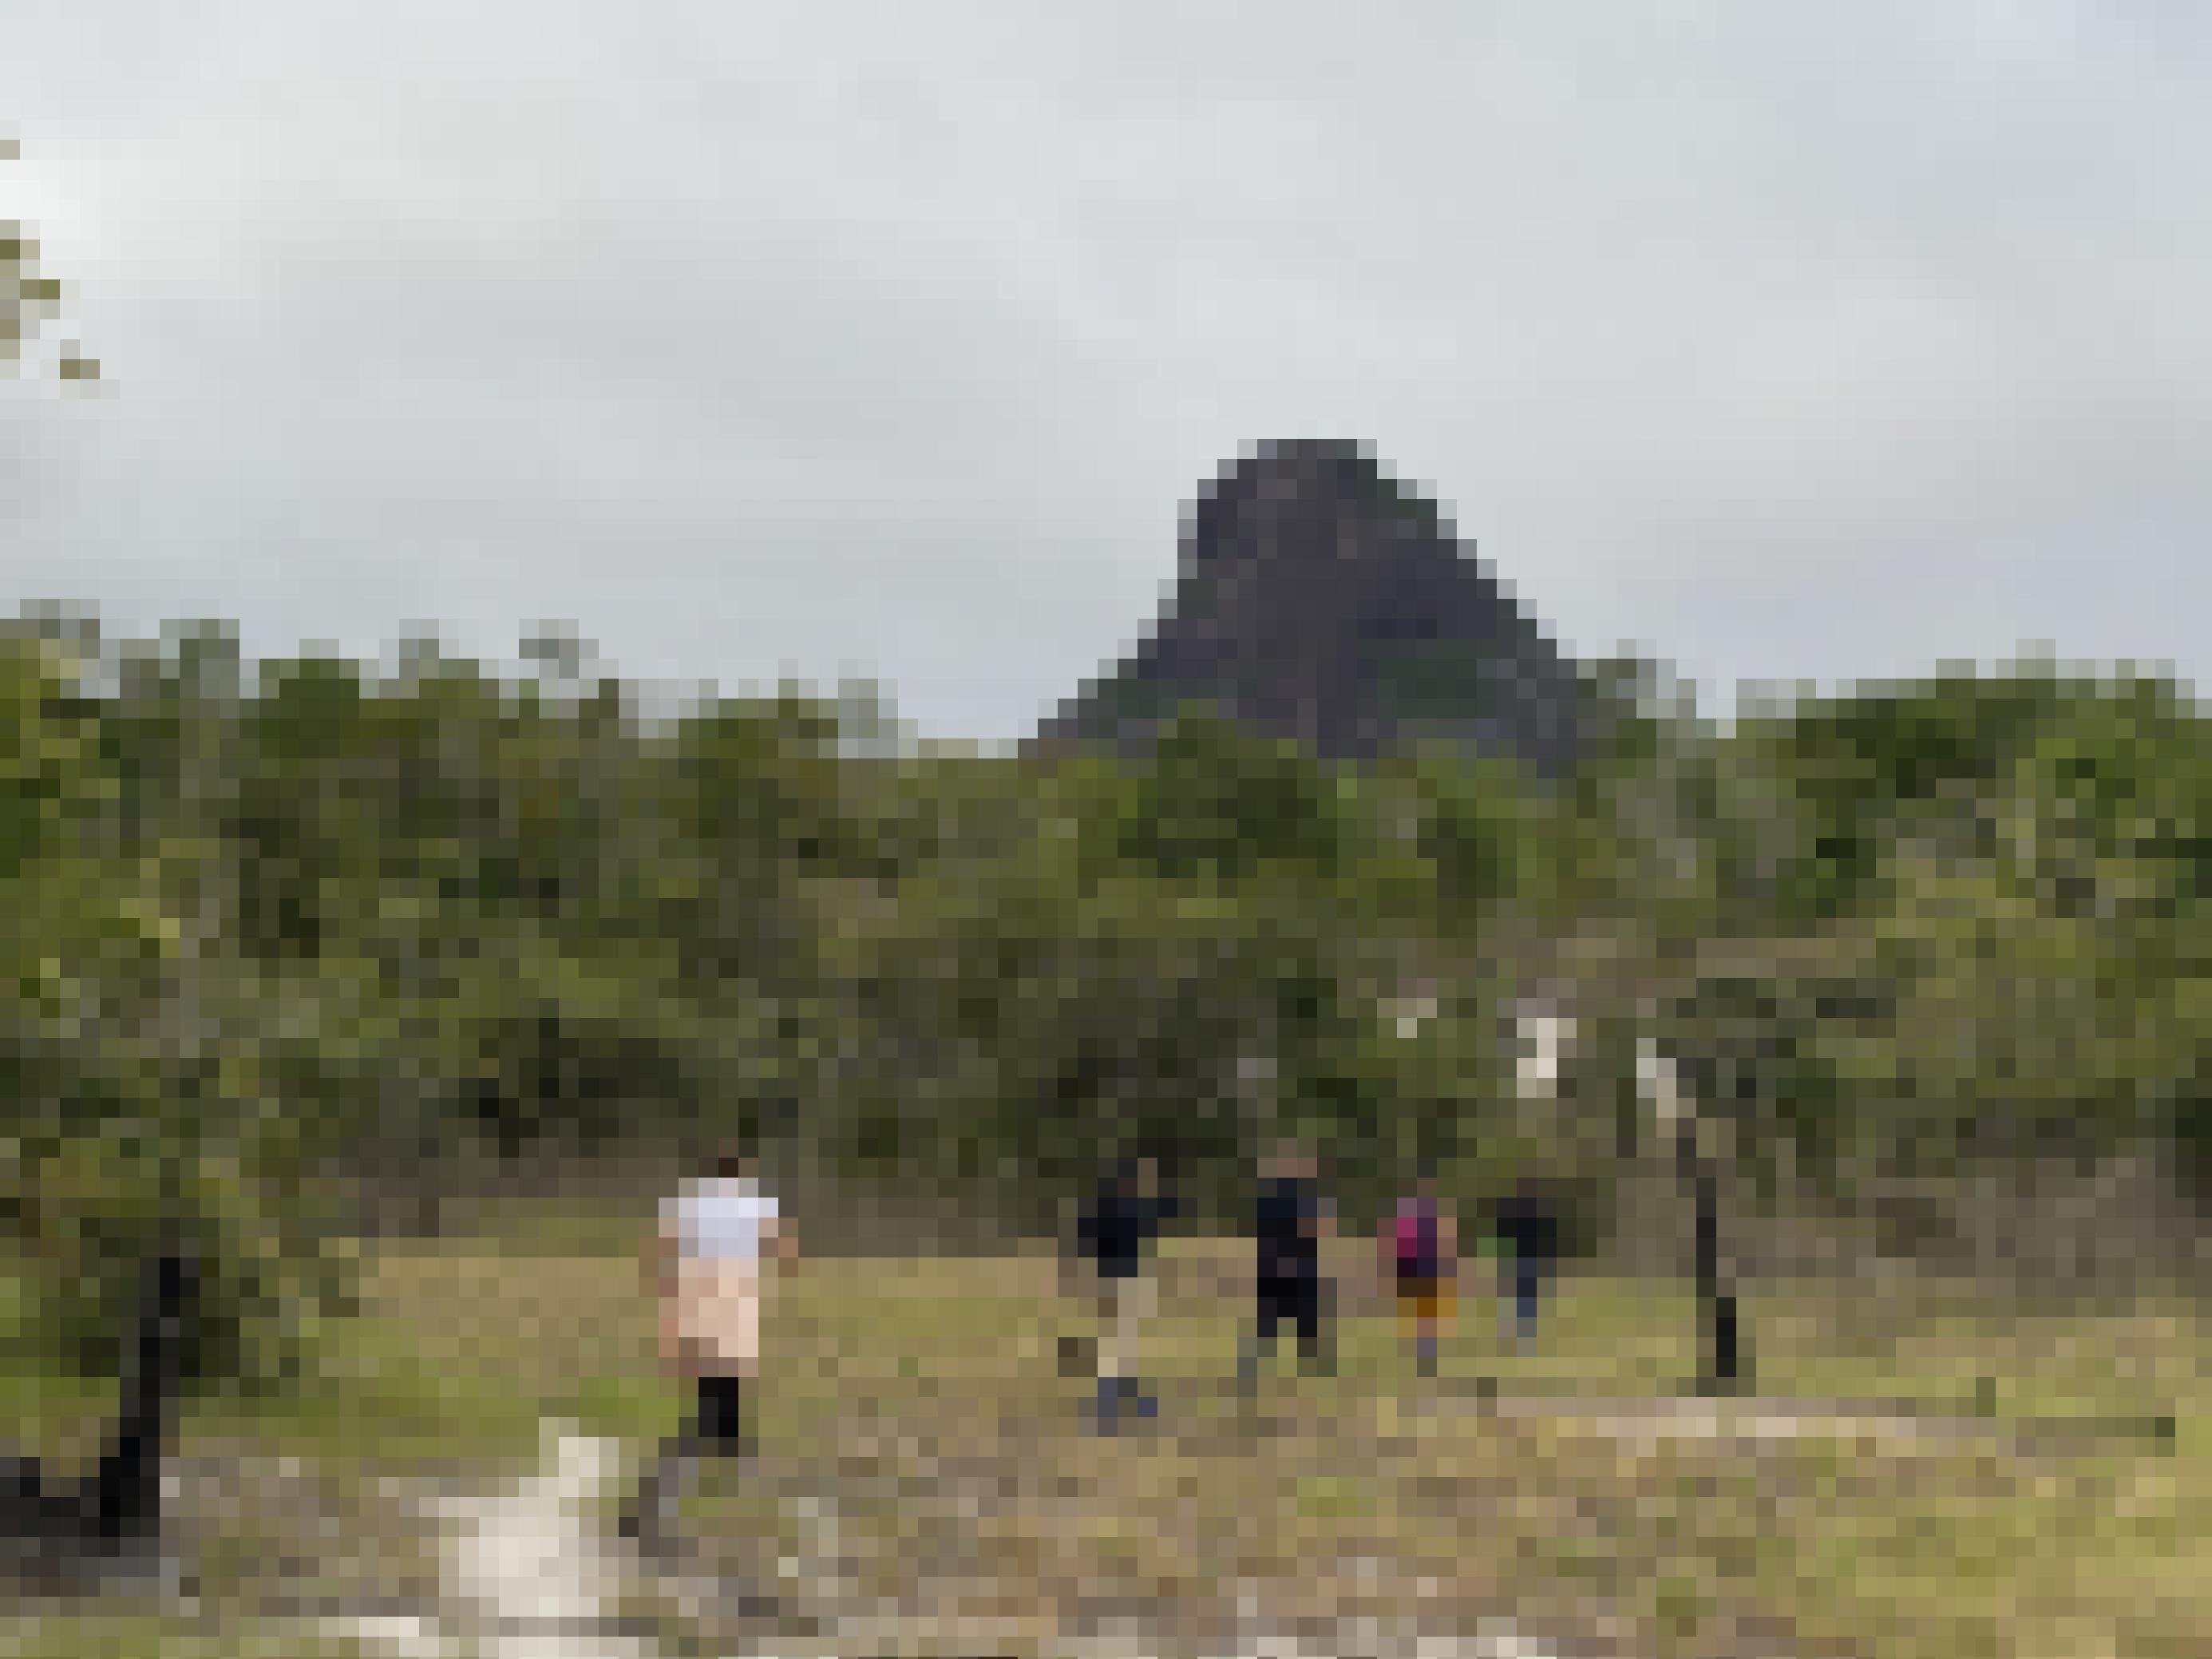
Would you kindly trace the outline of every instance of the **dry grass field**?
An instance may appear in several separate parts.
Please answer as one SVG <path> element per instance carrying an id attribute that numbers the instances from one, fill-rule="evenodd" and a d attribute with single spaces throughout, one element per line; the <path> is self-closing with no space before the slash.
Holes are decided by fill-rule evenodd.
<path id="1" fill-rule="evenodd" d="M 1692 1309 L 1685 1286 L 1569 1278 L 1534 1353 L 1503 1358 L 1487 1287 L 1466 1297 L 1437 1382 L 1417 1378 L 1360 1252 L 1346 1251 L 1337 1374 L 1300 1377 L 1288 1358 L 1248 1403 L 1228 1386 L 1243 1302 L 1235 1245 L 1187 1239 L 1170 1247 L 1144 1358 L 1162 1403 L 1158 1418 L 1103 1439 L 1086 1423 L 1087 1385 L 1059 1374 L 1058 1339 L 1088 1329 L 1047 1255 L 808 1260 L 778 1284 L 768 1322 L 757 1463 L 708 1471 L 684 1511 L 677 1547 L 652 1571 L 623 1553 L 620 1638 L 643 1653 L 1232 1654 L 1290 1639 L 1302 1653 L 1361 1653 L 1511 1627 L 1544 1652 L 1720 1658 L 2173 1656 L 2212 1652 L 2211 1321 L 2185 1298 L 2149 1292 L 2131 1304 L 2031 1308 L 1960 1285 L 1894 1276 L 1760 1290 L 1748 1298 L 1759 1398 L 1686 1414 L 1666 1405 L 1692 1368 Z M 365 1318 L 337 1336 L 332 1383 L 279 1408 L 200 1407 L 185 1425 L 175 1510 L 188 1601 L 41 1607 L 0 1621 L 0 1654 L 347 1652 L 341 1616 L 399 1620 L 438 1604 L 442 1566 L 425 1495 L 485 1490 L 527 1474 L 551 1419 L 641 1455 L 677 1423 L 680 1401 L 655 1373 L 630 1222 L 553 1216 L 492 1238 L 374 1249 Z M 0 1380 L 0 1414 L 59 1456 L 82 1455 L 102 1401 L 20 1375 Z M 2032 1419 L 2172 1417 L 2170 1437 L 2112 1425 L 2066 1437 L 2024 1433 Z M 1840 1401 L 1918 1401 L 1946 1420 L 1923 1421 Z M 610 1496 L 581 1524 L 611 1534 Z"/>

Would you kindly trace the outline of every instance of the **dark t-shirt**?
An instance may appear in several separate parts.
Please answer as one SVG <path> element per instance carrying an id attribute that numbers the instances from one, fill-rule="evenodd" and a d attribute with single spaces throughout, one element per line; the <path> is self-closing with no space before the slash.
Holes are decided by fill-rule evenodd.
<path id="1" fill-rule="evenodd" d="M 1102 1277 L 1133 1277 L 1141 1271 L 1144 1251 L 1159 1232 L 1164 1222 L 1174 1218 L 1177 1207 L 1173 1199 L 1163 1194 L 1146 1198 L 1129 1192 L 1117 1182 L 1109 1182 L 1100 1190 L 1079 1226 L 1079 1237 L 1085 1255 L 1092 1260 Z"/>
<path id="2" fill-rule="evenodd" d="M 1318 1222 L 1323 1208 L 1316 1184 L 1307 1178 L 1276 1177 L 1263 1182 L 1255 1209 L 1255 1229 L 1258 1249 L 1258 1278 L 1263 1286 L 1291 1288 L 1311 1286 L 1319 1279 Z"/>
<path id="3" fill-rule="evenodd" d="M 1515 1195 L 1503 1200 L 1498 1207 L 1497 1231 L 1498 1237 L 1511 1250 L 1516 1261 L 1534 1266 L 1549 1265 L 1558 1256 L 1559 1231 L 1557 1218 L 1549 1207 L 1540 1200 Z"/>

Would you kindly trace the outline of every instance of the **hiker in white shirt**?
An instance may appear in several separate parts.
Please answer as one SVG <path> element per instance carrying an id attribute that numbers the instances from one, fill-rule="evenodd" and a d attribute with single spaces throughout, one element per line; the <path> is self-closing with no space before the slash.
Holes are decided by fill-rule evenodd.
<path id="1" fill-rule="evenodd" d="M 795 1263 L 799 1254 L 795 1231 L 759 1182 L 756 1158 L 734 1141 L 719 1150 L 713 1176 L 693 1182 L 663 1206 L 659 1230 L 647 1244 L 647 1269 L 659 1301 L 662 1360 L 676 1377 L 694 1385 L 696 1404 L 695 1422 L 662 1455 L 623 1527 L 633 1537 L 657 1517 L 671 1478 L 678 1479 L 698 1455 L 748 1456 L 755 1449 L 744 1397 L 759 1373 L 761 1309 L 772 1263 Z"/>

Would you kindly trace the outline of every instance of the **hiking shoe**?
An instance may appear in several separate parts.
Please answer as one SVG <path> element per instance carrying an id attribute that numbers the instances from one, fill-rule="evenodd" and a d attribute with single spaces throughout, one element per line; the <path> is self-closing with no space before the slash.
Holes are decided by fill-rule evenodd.
<path id="1" fill-rule="evenodd" d="M 659 1516 L 645 1506 L 634 1504 L 623 1510 L 618 1520 L 617 1529 L 619 1536 L 649 1558 L 665 1555 L 668 1551 L 668 1540 Z"/>

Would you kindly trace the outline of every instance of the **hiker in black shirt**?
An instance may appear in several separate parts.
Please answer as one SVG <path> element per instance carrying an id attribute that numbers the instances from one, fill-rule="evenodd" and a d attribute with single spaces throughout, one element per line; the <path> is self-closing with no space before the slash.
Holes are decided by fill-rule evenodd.
<path id="1" fill-rule="evenodd" d="M 1111 1431 L 1124 1402 L 1132 1405 L 1141 1417 L 1156 1414 L 1157 1401 L 1143 1394 L 1133 1370 L 1138 1331 L 1154 1299 L 1154 1284 L 1145 1275 L 1145 1257 L 1166 1221 L 1176 1216 L 1177 1206 L 1162 1189 L 1156 1159 L 1142 1157 L 1125 1160 L 1102 1181 L 1077 1230 L 1081 1253 L 1096 1270 L 1095 1293 L 1098 1316 L 1097 1410 L 1100 1428 Z"/>
<path id="2" fill-rule="evenodd" d="M 1498 1206 L 1496 1229 L 1504 1255 L 1510 1255 L 1512 1280 L 1514 1328 L 1517 1345 L 1525 1350 L 1534 1340 L 1542 1287 L 1556 1269 L 1559 1251 L 1559 1229 L 1556 1211 L 1536 1178 L 1523 1176 Z"/>
<path id="3" fill-rule="evenodd" d="M 1319 1190 L 1317 1166 L 1311 1155 L 1291 1146 L 1277 1152 L 1261 1183 L 1254 1211 L 1257 1302 L 1255 1328 L 1239 1356 L 1239 1382 L 1247 1391 L 1255 1386 L 1260 1361 L 1273 1352 L 1278 1329 L 1286 1322 L 1297 1328 L 1302 1364 L 1325 1364 L 1323 1326 L 1328 1288 L 1320 1267 L 1320 1242 L 1334 1230 L 1332 1208 Z"/>

